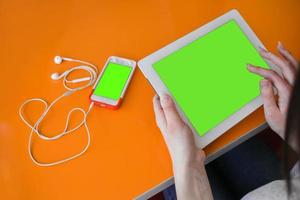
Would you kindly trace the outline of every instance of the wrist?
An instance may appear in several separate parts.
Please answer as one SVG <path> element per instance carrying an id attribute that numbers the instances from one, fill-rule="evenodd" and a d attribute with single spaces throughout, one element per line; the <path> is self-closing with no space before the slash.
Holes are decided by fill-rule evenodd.
<path id="1" fill-rule="evenodd" d="M 206 158 L 205 152 L 202 150 L 196 150 L 195 152 L 190 155 L 186 155 L 185 159 L 180 160 L 172 159 L 172 164 L 174 173 L 179 172 L 189 171 L 194 170 L 198 170 L 204 167 L 204 163 Z"/>
<path id="2" fill-rule="evenodd" d="M 213 199 L 211 190 L 209 182 L 207 176 L 204 163 L 205 159 L 205 155 L 203 151 L 196 153 L 194 158 L 180 163 L 179 162 L 173 163 L 173 168 L 175 184 L 177 196 L 177 199 L 183 200 L 198 199 L 205 200 L 209 200 Z"/>

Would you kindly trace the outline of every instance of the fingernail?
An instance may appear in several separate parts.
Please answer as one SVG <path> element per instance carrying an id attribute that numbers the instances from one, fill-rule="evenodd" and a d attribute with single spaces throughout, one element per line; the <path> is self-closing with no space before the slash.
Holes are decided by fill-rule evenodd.
<path id="1" fill-rule="evenodd" d="M 264 53 L 268 53 L 269 52 L 265 49 L 261 47 L 259 47 L 259 51 Z"/>
<path id="2" fill-rule="evenodd" d="M 267 80 L 262 80 L 260 83 L 261 87 L 264 88 L 269 87 L 269 81 Z"/>
<path id="3" fill-rule="evenodd" d="M 254 68 L 254 66 L 250 64 L 247 64 L 247 69 L 250 70 L 253 68 Z"/>
<path id="4" fill-rule="evenodd" d="M 278 48 L 283 49 L 284 49 L 284 47 L 281 41 L 278 41 Z"/>
<path id="5" fill-rule="evenodd" d="M 170 102 L 170 97 L 166 94 L 162 94 L 160 98 L 161 104 L 163 107 L 168 105 Z"/>

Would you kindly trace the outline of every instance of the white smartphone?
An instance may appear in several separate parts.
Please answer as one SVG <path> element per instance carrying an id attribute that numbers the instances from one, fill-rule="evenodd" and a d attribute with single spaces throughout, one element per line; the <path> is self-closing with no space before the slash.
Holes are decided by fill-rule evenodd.
<path id="1" fill-rule="evenodd" d="M 97 105 L 113 109 L 118 109 L 120 106 L 127 88 L 132 77 L 134 71 L 136 67 L 136 62 L 132 60 L 114 56 L 108 57 L 108 59 L 93 88 L 92 94 L 90 96 L 90 100 Z"/>

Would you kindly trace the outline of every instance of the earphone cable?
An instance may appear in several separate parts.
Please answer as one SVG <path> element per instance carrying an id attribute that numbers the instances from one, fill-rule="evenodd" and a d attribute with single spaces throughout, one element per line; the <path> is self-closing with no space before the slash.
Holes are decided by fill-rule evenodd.
<path id="1" fill-rule="evenodd" d="M 63 80 L 63 84 L 67 91 L 62 94 L 49 104 L 44 100 L 40 98 L 35 98 L 29 99 L 22 103 L 19 109 L 19 115 L 21 119 L 27 126 L 31 128 L 30 135 L 29 133 L 28 149 L 29 155 L 32 161 L 36 164 L 40 166 L 51 166 L 63 163 L 76 158 L 80 156 L 85 153 L 88 148 L 90 144 L 90 132 L 87 123 L 86 119 L 92 108 L 94 104 L 90 103 L 88 110 L 86 112 L 84 109 L 77 107 L 70 110 L 67 116 L 66 123 L 63 131 L 62 132 L 51 137 L 47 136 L 39 131 L 39 126 L 41 122 L 53 106 L 55 104 L 64 97 L 68 96 L 72 94 L 77 91 L 81 90 L 93 85 L 97 79 L 97 75 L 98 71 L 96 67 L 90 63 L 74 59 L 68 58 L 69 61 L 78 62 L 86 65 L 83 65 L 74 67 L 66 71 Z M 87 138 L 87 142 L 85 146 L 82 151 L 74 155 L 64 159 L 49 163 L 43 162 L 39 162 L 34 156 L 32 152 L 32 139 L 33 133 L 36 133 L 38 137 L 44 140 L 51 141 L 56 140 L 80 128 L 83 124 L 86 130 Z M 37 121 L 32 126 L 29 121 L 25 119 L 23 110 L 26 105 L 32 102 L 42 102 L 44 105 L 44 110 Z M 67 84 L 69 80 L 67 78 L 69 74 L 76 70 L 84 70 L 89 72 L 90 76 L 89 82 L 81 87 L 73 88 L 68 87 Z M 83 120 L 72 129 L 68 130 L 70 117 L 74 111 L 80 111 L 83 115 Z"/>

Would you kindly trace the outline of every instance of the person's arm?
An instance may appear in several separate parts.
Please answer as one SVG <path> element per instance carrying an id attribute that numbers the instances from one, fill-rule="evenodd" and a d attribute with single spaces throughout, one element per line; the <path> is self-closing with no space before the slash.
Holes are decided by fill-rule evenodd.
<path id="1" fill-rule="evenodd" d="M 194 162 L 185 164 L 181 163 L 177 164 L 173 164 L 173 168 L 175 184 L 177 196 L 177 199 L 184 200 L 195 200 L 193 199 L 202 200 L 211 200 L 213 199 L 211 190 L 209 182 L 204 165 L 204 160 L 202 159 L 200 155 L 198 159 L 196 158 Z"/>
<path id="2" fill-rule="evenodd" d="M 156 118 L 156 122 L 161 131 L 168 148 L 173 164 L 173 169 L 175 181 L 176 192 L 179 199 L 213 199 L 211 190 L 204 166 L 205 155 L 203 151 L 197 149 L 192 132 L 188 126 L 184 123 L 177 112 L 174 104 L 169 96 L 163 95 L 160 100 L 158 96 L 154 96 L 154 109 Z M 266 59 L 278 66 L 282 72 L 283 77 L 274 71 L 251 65 L 248 65 L 248 70 L 256 74 L 263 76 L 265 79 L 261 81 L 261 95 L 263 100 L 265 116 L 267 121 L 271 128 L 284 139 L 285 123 L 290 96 L 298 67 L 298 63 L 294 57 L 279 43 L 278 48 L 281 58 L 265 50 L 261 50 L 261 55 Z M 291 139 L 289 145 L 297 151 L 295 140 Z M 276 101 L 275 95 L 273 89 L 273 85 L 278 92 L 278 101 Z"/>
<path id="3" fill-rule="evenodd" d="M 266 69 L 252 65 L 248 65 L 248 70 L 265 78 L 260 82 L 261 94 L 263 101 L 265 117 L 271 129 L 278 134 L 281 138 L 285 139 L 285 127 L 289 102 L 289 101 L 299 65 L 297 61 L 285 47 L 279 41 L 277 48 L 281 58 L 272 53 L 263 49 L 262 48 L 260 52 L 263 57 L 275 65 L 281 70 L 282 76 L 275 71 L 270 69 Z M 298 153 L 297 140 L 291 138 L 289 141 L 289 145 Z M 276 100 L 273 88 L 274 86 L 278 93 L 278 100 Z"/>
<path id="4" fill-rule="evenodd" d="M 167 95 L 162 95 L 161 99 L 157 96 L 154 97 L 154 108 L 157 124 L 161 131 L 170 153 L 172 161 L 177 199 L 182 200 L 209 200 L 213 199 L 211 190 L 204 165 L 205 153 L 201 150 L 197 149 L 191 129 L 182 121 L 171 98 Z"/>

